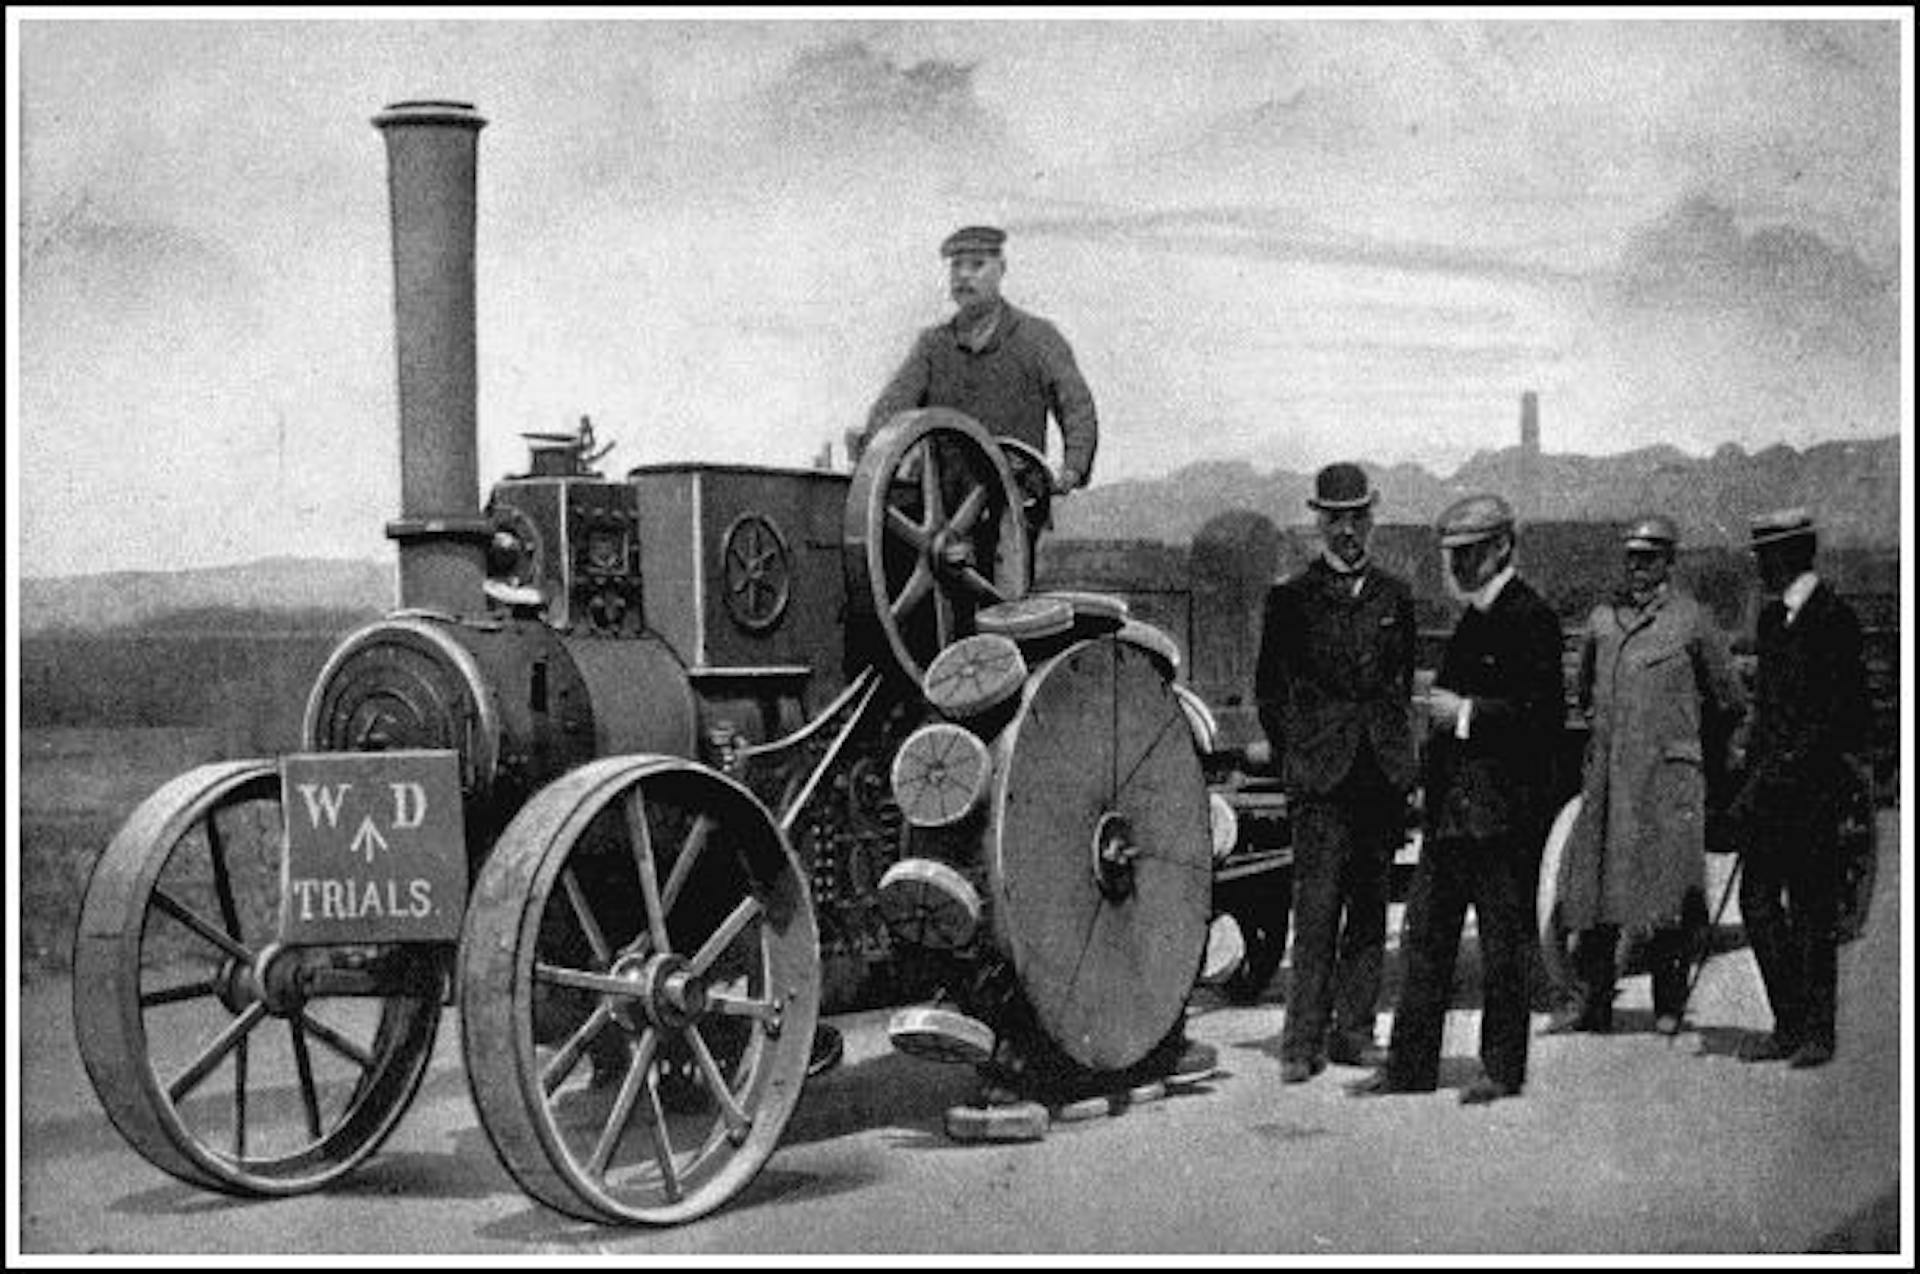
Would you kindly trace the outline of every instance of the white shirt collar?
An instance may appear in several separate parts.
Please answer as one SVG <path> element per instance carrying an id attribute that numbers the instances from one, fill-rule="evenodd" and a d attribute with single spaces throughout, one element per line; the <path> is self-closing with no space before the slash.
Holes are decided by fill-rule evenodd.
<path id="1" fill-rule="evenodd" d="M 1370 555 L 1364 553 L 1357 563 L 1348 564 L 1330 549 L 1322 548 L 1322 556 L 1327 565 L 1338 574 L 1348 576 L 1360 573 L 1366 568 L 1370 560 Z"/>
<path id="2" fill-rule="evenodd" d="M 1476 609 L 1484 612 L 1490 609 L 1497 599 L 1500 593 L 1516 573 L 1516 568 L 1509 564 L 1473 594 L 1469 597 L 1470 604 Z"/>
<path id="3" fill-rule="evenodd" d="M 1786 608 L 1788 621 L 1792 621 L 1819 583 L 1818 575 L 1812 571 L 1802 572 L 1783 592 L 1782 600 Z"/>

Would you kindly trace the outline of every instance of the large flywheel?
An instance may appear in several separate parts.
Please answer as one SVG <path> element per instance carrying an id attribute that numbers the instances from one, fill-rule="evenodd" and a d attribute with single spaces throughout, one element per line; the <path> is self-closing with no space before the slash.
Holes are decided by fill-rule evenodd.
<path id="1" fill-rule="evenodd" d="M 844 541 L 849 596 L 856 620 L 874 625 L 896 670 L 917 684 L 933 658 L 953 641 L 974 631 L 973 616 L 980 608 L 1023 596 L 1029 576 L 1029 548 L 1021 515 L 1022 495 L 1001 448 L 978 422 L 950 408 L 927 408 L 901 413 L 872 436 L 855 471 L 845 514 Z"/>
<path id="2" fill-rule="evenodd" d="M 1212 858 L 1207 790 L 1186 715 L 1151 654 L 1128 643 L 1103 638 L 1076 643 L 1044 663 L 1028 678 L 1017 713 L 995 741 L 995 776 L 988 813 L 986 846 L 995 942 L 1011 959 L 1038 1025 L 1068 1058 L 1093 1071 L 1117 1070 L 1136 1064 L 1177 1025 L 1198 968 L 1211 912 Z"/>
<path id="3" fill-rule="evenodd" d="M 777 823 L 744 787 L 710 769 L 676 758 L 639 755 L 605 758 L 574 770 L 530 799 L 503 834 L 476 882 L 461 946 L 460 985 L 465 1056 L 472 1095 L 493 1145 L 511 1174 L 532 1196 L 563 1213 L 603 1223 L 672 1225 L 704 1215 L 745 1187 L 776 1146 L 804 1083 L 819 1006 L 820 964 L 817 930 L 805 876 Z"/>

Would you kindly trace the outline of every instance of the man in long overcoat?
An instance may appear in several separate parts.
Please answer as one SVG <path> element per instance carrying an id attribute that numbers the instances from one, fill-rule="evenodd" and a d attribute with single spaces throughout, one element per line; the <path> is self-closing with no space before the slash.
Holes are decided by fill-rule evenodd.
<path id="1" fill-rule="evenodd" d="M 1416 633 L 1411 587 L 1373 562 L 1368 552 L 1376 494 L 1360 465 L 1342 462 L 1321 469 L 1309 504 L 1316 512 L 1325 551 L 1303 571 L 1272 587 L 1266 596 L 1254 687 L 1259 714 L 1288 793 L 1294 852 L 1293 975 L 1281 1045 L 1283 1083 L 1305 1082 L 1331 1061 L 1353 1065 L 1374 1065 L 1381 1051 L 1372 1037 L 1382 976 L 1388 888 L 1394 853 L 1405 837 L 1406 794 L 1415 773 L 1411 702 Z"/>
<path id="2" fill-rule="evenodd" d="M 1833 1057 L 1836 1045 L 1837 919 L 1844 870 L 1837 827 L 1854 757 L 1865 748 L 1870 713 L 1858 617 L 1813 570 L 1816 542 L 1813 521 L 1805 509 L 1788 509 L 1753 519 L 1750 536 L 1768 600 L 1759 617 L 1755 703 L 1741 784 L 1728 816 L 1746 850 L 1740 896 L 1742 915 L 1775 1017 L 1773 1033 L 1747 1054 L 1749 1060 L 1788 1059 L 1797 1069 L 1822 1065 Z"/>
<path id="3" fill-rule="evenodd" d="M 1671 518 L 1656 515 L 1634 522 L 1625 536 L 1625 586 L 1591 613 L 1582 649 L 1578 699 L 1590 722 L 1580 812 L 1564 852 L 1557 893 L 1566 924 L 1578 934 L 1574 956 L 1577 1002 L 1555 1015 L 1548 1031 L 1609 1031 L 1617 977 L 1616 952 L 1622 934 L 1644 942 L 1653 978 L 1654 1027 L 1662 1034 L 1678 1033 L 1686 996 L 1690 921 L 1704 920 L 1705 831 L 1709 778 L 1726 772 L 1728 747 L 1743 711 L 1743 696 L 1733 676 L 1725 638 L 1706 610 L 1671 579 L 1679 535 Z"/>

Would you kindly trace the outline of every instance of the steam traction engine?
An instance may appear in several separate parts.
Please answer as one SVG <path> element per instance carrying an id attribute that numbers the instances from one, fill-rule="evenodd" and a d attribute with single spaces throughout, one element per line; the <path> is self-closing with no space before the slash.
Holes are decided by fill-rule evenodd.
<path id="1" fill-rule="evenodd" d="M 668 464 L 603 478 L 590 435 L 532 435 L 532 465 L 477 504 L 473 255 L 478 115 L 462 103 L 412 102 L 377 116 L 390 156 L 401 434 L 400 609 L 344 639 L 309 694 L 301 755 L 202 766 L 168 783 L 136 810 L 94 867 L 75 939 L 74 1013 L 81 1056 L 108 1116 L 139 1154 L 181 1180 L 237 1195 L 284 1195 L 326 1187 L 373 1152 L 401 1118 L 426 1072 L 444 1005 L 458 1002 L 469 1089 L 491 1143 L 517 1182 L 553 1209 L 603 1223 L 675 1224 L 727 1202 L 770 1156 L 801 1093 L 823 1001 L 856 997 L 884 953 L 907 986 L 949 996 L 894 1032 L 906 1049 L 1004 1063 L 1008 1080 L 1138 1078 L 1175 1040 L 1209 921 L 1209 800 L 1165 640 L 1102 596 L 1032 596 L 1016 488 L 1001 450 L 976 423 L 952 411 L 907 412 L 879 432 L 852 474 Z"/>

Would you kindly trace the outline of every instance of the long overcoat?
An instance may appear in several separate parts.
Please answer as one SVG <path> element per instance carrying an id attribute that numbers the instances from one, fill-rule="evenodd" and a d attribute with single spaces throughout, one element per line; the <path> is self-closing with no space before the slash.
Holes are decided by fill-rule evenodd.
<path id="1" fill-rule="evenodd" d="M 1703 888 L 1708 771 L 1722 771 L 1733 730 L 1743 711 L 1743 695 L 1732 674 L 1725 637 L 1695 599 L 1670 587 L 1644 608 L 1635 608 L 1617 599 L 1594 608 L 1583 644 L 1579 682 L 1580 703 L 1590 712 L 1591 732 L 1586 752 L 1581 809 L 1565 849 L 1557 894 L 1566 924 L 1576 930 L 1609 923 L 1639 935 L 1680 925 L 1688 893 Z"/>

